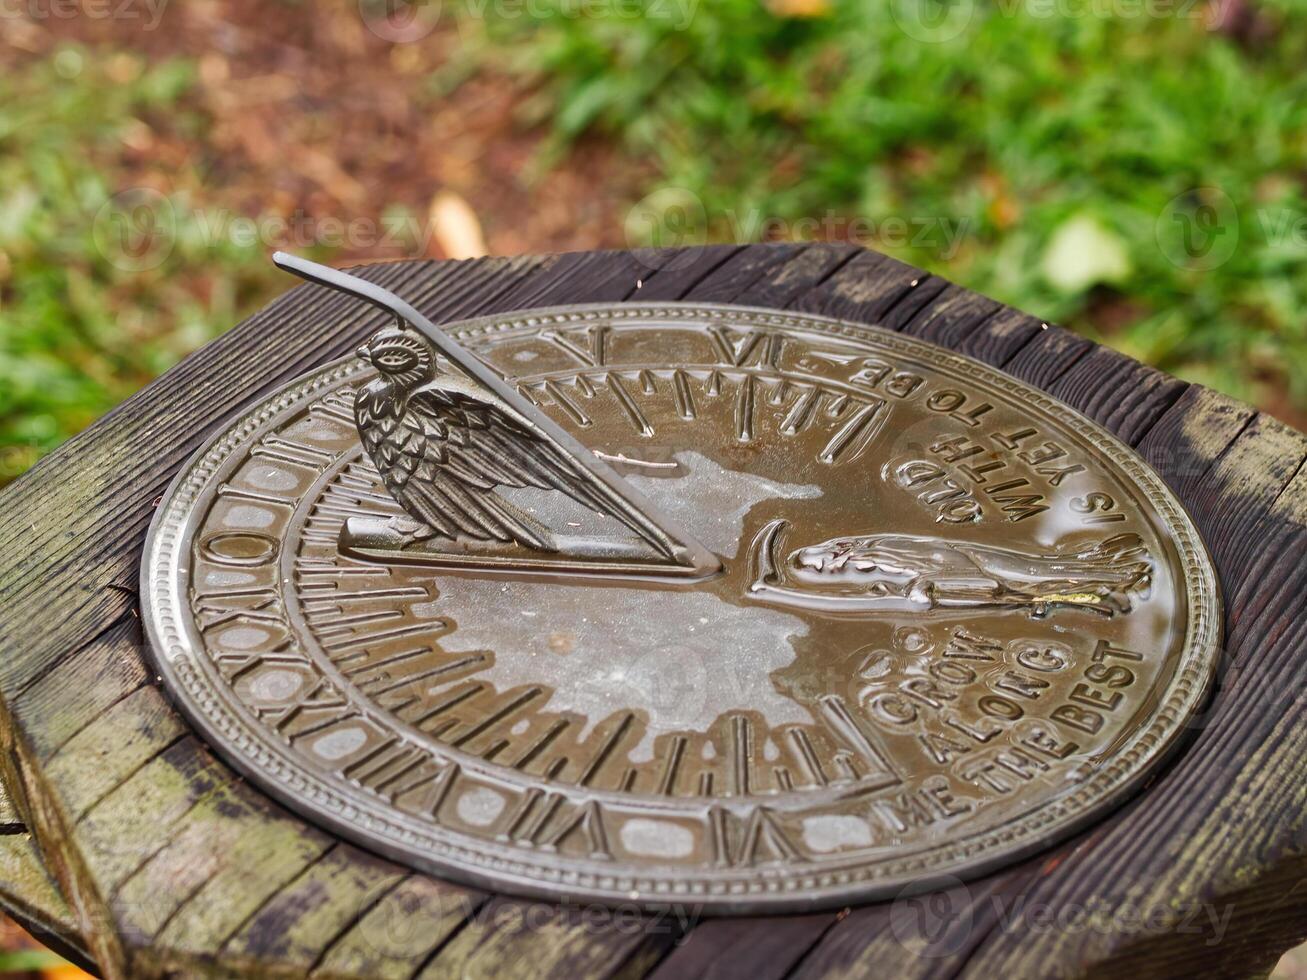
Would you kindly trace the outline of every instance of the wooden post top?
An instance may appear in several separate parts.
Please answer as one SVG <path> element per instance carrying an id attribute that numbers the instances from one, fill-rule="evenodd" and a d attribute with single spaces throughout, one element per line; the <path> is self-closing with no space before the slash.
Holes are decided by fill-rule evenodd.
<path id="1" fill-rule="evenodd" d="M 335 838 L 273 803 L 217 759 L 165 699 L 142 653 L 137 594 L 140 553 L 155 503 L 179 467 L 217 424 L 251 398 L 349 350 L 382 324 L 384 315 L 317 288 L 300 286 L 189 358 L 0 493 L 0 772 L 18 807 L 3 826 L 31 829 L 68 905 L 49 886 L 30 852 L 0 847 L 0 865 L 25 869 L 0 891 L 0 901 L 27 911 L 75 953 L 85 948 L 107 977 L 202 975 L 353 977 L 517 976 L 1076 975 L 1115 972 L 1244 976 L 1264 972 L 1305 932 L 1302 761 L 1307 745 L 1301 694 L 1307 628 L 1307 437 L 1250 408 L 878 253 L 843 245 L 783 244 L 374 265 L 359 274 L 403 295 L 435 323 L 512 310 L 591 302 L 705 301 L 808 311 L 902 331 L 983 360 L 1069 403 L 1133 446 L 1164 478 L 1194 516 L 1217 565 L 1226 605 L 1226 665 L 1214 699 L 1184 748 L 1143 793 L 1081 834 L 1027 861 L 937 894 L 819 914 L 718 920 L 558 906 L 489 894 L 413 872 Z"/>

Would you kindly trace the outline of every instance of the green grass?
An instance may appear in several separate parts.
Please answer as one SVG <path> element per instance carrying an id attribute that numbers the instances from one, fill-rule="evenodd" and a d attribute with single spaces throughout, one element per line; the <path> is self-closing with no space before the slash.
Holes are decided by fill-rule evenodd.
<path id="1" fill-rule="evenodd" d="M 670 17 L 574 16 L 605 5 L 560 0 L 551 17 L 483 19 L 461 12 L 458 61 L 432 80 L 424 100 L 478 71 L 509 74 L 520 85 L 519 112 L 551 134 L 534 168 L 564 167 L 577 139 L 600 139 L 618 148 L 621 165 L 652 176 L 625 229 L 629 244 L 855 235 L 857 239 L 1111 344 L 1160 368 L 1300 417 L 1307 411 L 1307 77 L 1307 4 L 1300 0 L 1261 4 L 1278 28 L 1250 49 L 1205 28 L 1198 3 L 1176 18 L 1034 17 L 1044 0 L 953 0 L 972 15 L 955 36 L 933 44 L 912 39 L 899 24 L 917 1 L 806 3 L 814 17 L 775 14 L 791 0 L 700 0 L 685 20 L 686 0 L 655 0 Z M 205 176 L 219 170 L 190 61 L 147 62 L 129 53 L 67 47 L 0 72 L 0 484 L 287 284 L 267 263 L 265 246 L 218 233 L 221 207 L 246 208 L 258 188 L 228 188 Z M 1067 10 L 1092 10 L 1092 0 L 1057 0 Z"/>
<path id="2" fill-rule="evenodd" d="M 241 248 L 211 233 L 198 171 L 169 164 L 168 158 L 204 121 L 184 103 L 192 84 L 192 66 L 180 60 L 149 67 L 127 55 L 97 58 L 72 47 L 23 69 L 0 71 L 0 483 L 18 474 L 42 454 L 94 420 L 218 331 L 237 321 L 272 280 L 260 247 Z M 150 186 L 166 187 L 166 194 L 149 191 Z"/>
<path id="3" fill-rule="evenodd" d="M 9 952 L 0 952 L 0 976 L 9 974 L 26 973 L 44 970 L 52 970 L 67 966 L 67 961 L 52 952 L 41 950 L 22 950 Z"/>
<path id="4" fill-rule="evenodd" d="M 632 235 L 659 241 L 811 236 L 854 216 L 867 243 L 1106 342 L 1168 371 L 1250 399 L 1272 400 L 1287 389 L 1297 410 L 1307 408 L 1307 51 L 1307 18 L 1301 3 L 1261 6 L 1278 26 L 1275 38 L 1249 52 L 1205 27 L 1202 4 L 1177 4 L 1178 17 L 1036 17 L 1048 4 L 1010 0 L 955 0 L 962 32 L 940 43 L 921 43 L 900 27 L 919 1 L 835 2 L 814 17 L 776 17 L 758 0 L 702 1 L 685 29 L 671 21 L 555 15 L 540 23 L 515 18 L 463 24 L 478 40 L 477 57 L 510 66 L 533 94 L 527 106 L 553 129 L 556 153 L 585 133 L 617 140 L 632 163 L 655 165 L 663 192 L 633 214 Z M 1103 6 L 1067 0 L 1060 7 L 1083 12 Z"/>

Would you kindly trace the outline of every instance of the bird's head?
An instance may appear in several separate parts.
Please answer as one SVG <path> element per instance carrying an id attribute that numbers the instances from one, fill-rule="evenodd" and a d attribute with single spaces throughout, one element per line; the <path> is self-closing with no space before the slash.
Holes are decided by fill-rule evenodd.
<path id="1" fill-rule="evenodd" d="M 374 335 L 355 351 L 358 356 L 369 361 L 379 371 L 383 378 L 406 390 L 431 380 L 435 373 L 435 359 L 431 349 L 425 340 L 412 331 L 389 327 Z"/>

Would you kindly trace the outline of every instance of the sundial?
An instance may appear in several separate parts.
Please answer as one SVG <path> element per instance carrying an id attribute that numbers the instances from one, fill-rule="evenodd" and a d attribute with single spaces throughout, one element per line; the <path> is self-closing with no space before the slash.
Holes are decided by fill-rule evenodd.
<path id="1" fill-rule="evenodd" d="M 357 349 L 245 407 L 185 466 L 159 506 L 142 565 L 144 618 L 157 668 L 172 697 L 218 752 L 269 794 L 333 832 L 424 871 L 526 895 L 659 905 L 681 901 L 718 913 L 806 910 L 889 896 L 923 878 L 975 875 L 1049 845 L 1123 802 L 1180 740 L 1212 679 L 1221 627 L 1215 573 L 1191 521 L 1163 483 L 1132 450 L 1070 408 L 980 363 L 886 330 L 786 312 L 689 304 L 582 306 L 511 313 L 437 328 L 401 299 L 367 281 L 282 255 L 283 268 L 387 310 L 394 320 Z"/>

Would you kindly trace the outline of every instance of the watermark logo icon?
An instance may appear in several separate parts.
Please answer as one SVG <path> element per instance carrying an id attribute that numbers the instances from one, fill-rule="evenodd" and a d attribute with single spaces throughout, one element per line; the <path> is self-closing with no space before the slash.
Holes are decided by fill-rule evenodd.
<path id="1" fill-rule="evenodd" d="M 973 900 L 969 890 L 957 877 L 943 876 L 914 882 L 900 891 L 890 908 L 890 928 L 895 939 L 908 951 L 919 958 L 936 958 L 954 955 L 962 949 L 970 937 L 973 923 Z"/>
<path id="2" fill-rule="evenodd" d="M 890 0 L 889 5 L 890 14 L 897 26 L 908 36 L 915 40 L 928 43 L 943 43 L 955 39 L 970 27 L 976 13 L 975 0 Z"/>
<path id="3" fill-rule="evenodd" d="M 707 239 L 707 215 L 702 200 L 692 191 L 679 187 L 666 187 L 653 192 L 634 205 L 628 213 L 623 227 L 628 247 L 673 248 L 704 244 Z"/>
<path id="4" fill-rule="evenodd" d="M 1201 271 L 1207 271 L 1221 266 L 1233 256 L 1239 244 L 1239 212 L 1230 196 L 1217 186 L 1202 186 L 1183 192 L 1170 200 L 1159 215 L 1155 224 L 1155 233 L 1159 248 L 1168 260 L 1178 267 Z"/>
<path id="5" fill-rule="evenodd" d="M 438 25 L 442 11 L 442 0 L 359 0 L 359 12 L 367 28 L 375 35 L 383 40 L 394 43 L 409 43 L 418 41 L 428 36 Z"/>
<path id="6" fill-rule="evenodd" d="M 624 228 L 627 245 L 642 264 L 652 271 L 682 269 L 699 260 L 693 252 L 659 251 L 706 244 L 708 239 L 706 210 L 701 199 L 691 190 L 680 187 L 666 187 L 652 192 L 632 207 L 627 213 Z"/>
<path id="7" fill-rule="evenodd" d="M 157 268 L 171 255 L 177 239 L 177 217 L 171 199 L 152 188 L 139 187 L 126 190 L 114 195 L 101 206 L 92 222 L 92 236 L 96 249 L 113 266 L 127 272 L 142 272 Z"/>

